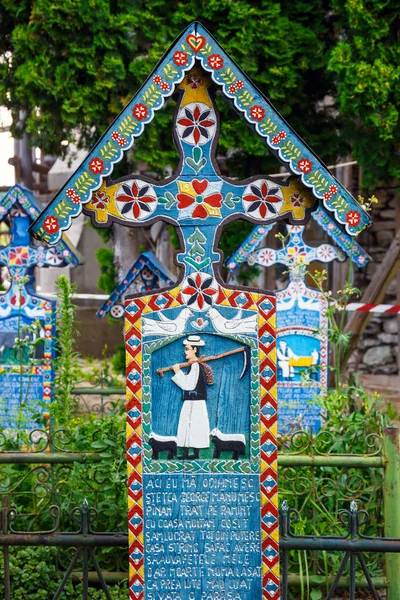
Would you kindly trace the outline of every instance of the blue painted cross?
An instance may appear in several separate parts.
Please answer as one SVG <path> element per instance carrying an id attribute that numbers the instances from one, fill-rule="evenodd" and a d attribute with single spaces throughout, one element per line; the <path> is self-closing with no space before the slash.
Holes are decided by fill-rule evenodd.
<path id="1" fill-rule="evenodd" d="M 180 163 L 175 176 L 161 183 L 140 176 L 130 176 L 115 183 L 111 181 L 105 182 L 85 207 L 85 212 L 91 215 L 95 224 L 102 226 L 113 221 L 132 226 L 143 225 L 161 218 L 175 225 L 182 235 L 183 252 L 176 259 L 184 268 L 186 280 L 187 299 L 200 309 L 206 304 L 211 304 L 211 296 L 216 293 L 216 287 L 214 266 L 220 262 L 220 253 L 214 248 L 220 227 L 231 219 L 243 216 L 254 222 L 272 222 L 284 218 L 296 223 L 303 223 L 315 202 L 311 194 L 305 191 L 300 205 L 293 202 L 296 185 L 294 181 L 282 182 L 261 175 L 241 182 L 226 178 L 220 174 L 215 155 L 218 143 L 219 117 L 210 88 L 211 80 L 204 71 L 194 67 L 179 85 L 179 97 L 174 119 L 174 138 L 180 154 Z"/>

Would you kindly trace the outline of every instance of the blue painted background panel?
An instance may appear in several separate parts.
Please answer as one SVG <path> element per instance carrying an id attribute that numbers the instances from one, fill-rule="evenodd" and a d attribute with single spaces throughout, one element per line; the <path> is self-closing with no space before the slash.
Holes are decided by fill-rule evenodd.
<path id="1" fill-rule="evenodd" d="M 143 476 L 144 492 L 144 511 L 145 515 L 144 542 L 146 600 L 172 599 L 177 600 L 254 600 L 262 597 L 261 582 L 261 533 L 259 475 L 149 475 Z"/>
<path id="2" fill-rule="evenodd" d="M 250 389 L 250 374 L 248 369 L 243 378 L 239 379 L 243 366 L 243 353 L 229 356 L 222 360 L 210 362 L 210 366 L 213 371 L 215 384 L 207 387 L 207 407 L 210 423 L 210 430 L 217 426 L 223 433 L 240 433 L 248 436 L 250 431 L 250 413 L 249 409 Z M 176 436 L 180 412 L 182 407 L 182 390 L 171 381 L 173 372 L 166 373 L 162 379 L 156 372 L 156 369 L 178 363 L 185 362 L 182 340 L 187 338 L 183 337 L 154 352 L 152 356 L 152 428 L 154 432 L 160 435 Z M 206 343 L 202 352 L 206 357 L 239 348 L 244 345 L 233 340 L 214 335 L 201 333 L 201 337 Z"/>

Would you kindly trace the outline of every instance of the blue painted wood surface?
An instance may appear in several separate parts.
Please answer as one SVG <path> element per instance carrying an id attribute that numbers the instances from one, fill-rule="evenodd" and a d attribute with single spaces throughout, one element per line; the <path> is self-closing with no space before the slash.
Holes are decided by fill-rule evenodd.
<path id="1" fill-rule="evenodd" d="M 369 255 L 365 251 L 352 237 L 342 231 L 340 228 L 324 209 L 320 207 L 315 211 L 311 213 L 312 219 L 316 221 L 324 230 L 335 243 L 357 266 L 362 267 L 366 265 L 370 259 Z M 230 257 L 226 258 L 225 265 L 231 271 L 237 269 L 242 263 L 246 262 L 250 254 L 254 253 L 275 224 L 264 225 L 256 226 Z"/>

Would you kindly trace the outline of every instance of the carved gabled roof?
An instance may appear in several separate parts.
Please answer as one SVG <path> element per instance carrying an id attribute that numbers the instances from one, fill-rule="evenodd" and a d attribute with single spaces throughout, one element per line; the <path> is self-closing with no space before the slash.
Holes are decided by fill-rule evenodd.
<path id="1" fill-rule="evenodd" d="M 337 245 L 357 266 L 362 267 L 366 265 L 371 258 L 360 245 L 350 236 L 339 228 L 333 219 L 321 207 L 311 213 L 311 216 L 333 240 Z M 235 251 L 232 255 L 227 258 L 224 265 L 231 271 L 237 269 L 242 263 L 246 262 L 250 254 L 256 251 L 256 250 L 269 231 L 274 227 L 275 223 L 271 223 L 263 226 L 256 226 Z"/>
<path id="2" fill-rule="evenodd" d="M 149 251 L 141 254 L 126 274 L 123 279 L 115 288 L 111 293 L 109 297 L 102 305 L 97 312 L 96 315 L 101 318 L 105 316 L 111 309 L 121 298 L 133 282 L 140 274 L 146 266 L 150 268 L 154 275 L 161 279 L 162 283 L 161 287 L 166 287 L 174 284 L 174 276 L 157 258 L 153 251 Z"/>
<path id="3" fill-rule="evenodd" d="M 300 177 L 304 185 L 309 187 L 339 225 L 345 228 L 348 234 L 356 235 L 370 223 L 369 215 L 357 202 L 298 135 L 203 26 L 195 21 L 177 38 L 140 89 L 94 147 L 80 167 L 59 192 L 31 227 L 33 234 L 53 244 L 59 240 L 62 233 L 70 227 L 71 220 L 80 214 L 83 205 L 89 202 L 93 193 L 112 172 L 114 166 L 142 133 L 146 125 L 151 122 L 154 116 L 197 60 L 203 69 L 208 72 L 238 113 L 253 129 L 269 149 L 292 174 Z"/>
<path id="4" fill-rule="evenodd" d="M 40 216 L 41 212 L 41 207 L 39 201 L 31 190 L 17 183 L 9 189 L 5 194 L 0 197 L 0 222 L 14 209 L 19 206 L 30 220 L 32 222 Z M 85 263 L 82 256 L 73 245 L 64 233 L 56 244 L 56 249 L 63 257 L 65 263 L 72 266 L 76 266 Z"/>

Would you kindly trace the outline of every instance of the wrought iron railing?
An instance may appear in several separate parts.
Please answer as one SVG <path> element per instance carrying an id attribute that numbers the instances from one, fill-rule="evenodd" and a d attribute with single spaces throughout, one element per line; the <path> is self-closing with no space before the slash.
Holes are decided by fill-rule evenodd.
<path id="1" fill-rule="evenodd" d="M 342 556 L 337 571 L 325 577 L 309 576 L 304 583 L 308 590 L 312 587 L 326 587 L 326 600 L 330 600 L 339 588 L 348 587 L 350 600 L 356 600 L 356 588 L 367 588 L 375 600 L 380 600 L 378 589 L 389 589 L 391 584 L 388 578 L 371 576 L 364 557 L 365 553 L 383 553 L 387 554 L 400 553 L 400 539 L 394 539 L 366 536 L 361 531 L 368 518 L 366 511 L 358 509 L 355 503 L 351 503 L 350 510 L 346 510 L 341 513 L 341 524 L 344 528 L 343 534 L 336 536 L 304 536 L 295 534 L 292 529 L 299 516 L 297 511 L 288 507 L 284 500 L 280 513 L 281 585 L 282 600 L 288 600 L 290 586 L 299 587 L 300 577 L 289 573 L 288 567 L 290 551 L 311 551 L 340 552 Z M 128 538 L 126 533 L 97 532 L 93 527 L 98 512 L 85 501 L 72 511 L 71 518 L 73 524 L 79 527 L 72 532 L 59 532 L 59 507 L 53 507 L 54 527 L 46 531 L 26 532 L 15 530 L 12 524 L 16 516 L 15 511 L 7 506 L 7 502 L 3 502 L 1 513 L 0 544 L 3 550 L 4 572 L 4 600 L 11 600 L 11 574 L 9 548 L 20 546 L 55 546 L 59 548 L 74 548 L 73 555 L 52 599 L 57 600 L 60 596 L 70 578 L 79 578 L 82 583 L 82 599 L 87 600 L 89 584 L 97 579 L 107 599 L 112 600 L 107 584 L 107 580 L 116 581 L 127 577 L 126 571 L 105 575 L 100 567 L 95 551 L 103 547 L 128 548 Z M 397 598 L 396 586 L 392 587 L 390 598 Z M 358 578 L 357 564 L 360 568 L 365 579 Z M 349 565 L 349 572 L 347 577 L 342 576 L 347 565 Z M 82 571 L 75 572 L 80 558 Z"/>
<path id="2" fill-rule="evenodd" d="M 388 428 L 384 437 L 368 436 L 364 439 L 348 439 L 344 455 L 343 444 L 326 431 L 314 437 L 306 432 L 298 432 L 282 440 L 278 456 L 280 495 L 285 501 L 281 507 L 281 558 L 282 598 L 288 600 L 290 589 L 300 589 L 303 598 L 307 598 L 309 589 L 317 587 L 330 599 L 337 587 L 347 587 L 350 599 L 356 598 L 356 588 L 368 588 L 374 598 L 378 598 L 378 590 L 385 590 L 388 600 L 400 600 L 400 479 L 399 432 Z M 88 597 L 88 587 L 96 581 L 108 599 L 107 583 L 127 578 L 126 563 L 127 534 L 122 524 L 118 533 L 109 533 L 106 529 L 114 527 L 102 513 L 104 477 L 101 473 L 102 457 L 92 446 L 98 433 L 77 451 L 75 443 L 65 429 L 54 430 L 50 428 L 32 432 L 23 447 L 17 447 L 0 431 L 0 465 L 19 465 L 16 471 L 0 470 L 0 498 L 4 498 L 1 519 L 0 544 L 3 548 L 5 600 L 9 600 L 12 575 L 10 568 L 9 548 L 15 546 L 52 546 L 72 549 L 72 555 L 60 565 L 60 586 L 56 600 L 71 577 L 81 581 L 83 599 Z M 80 396 L 96 397 L 95 413 L 101 417 L 114 412 L 108 408 L 123 407 L 124 388 L 78 388 Z M 71 473 L 79 465 L 92 469 L 86 481 L 88 504 L 71 491 Z M 113 435 L 124 461 L 125 431 L 114 431 Z M 105 563 L 105 547 L 115 548 L 115 564 Z M 304 521 L 312 525 L 313 535 L 306 535 Z M 89 401 L 85 408 L 90 411 L 95 404 Z M 93 530 L 95 516 L 100 531 Z M 99 512 L 88 506 L 99 506 Z"/>

